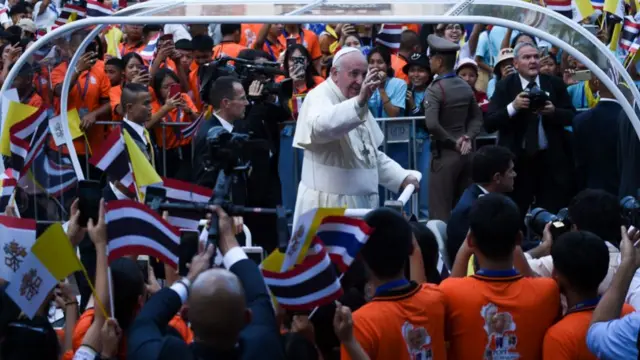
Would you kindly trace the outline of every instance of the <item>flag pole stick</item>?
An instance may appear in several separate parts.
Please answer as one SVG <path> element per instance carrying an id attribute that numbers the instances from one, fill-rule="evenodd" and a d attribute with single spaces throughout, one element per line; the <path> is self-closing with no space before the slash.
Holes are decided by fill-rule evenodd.
<path id="1" fill-rule="evenodd" d="M 92 293 L 93 294 L 95 303 L 102 313 L 105 318 L 105 319 L 109 319 L 109 314 L 106 310 L 105 306 L 104 305 L 101 301 L 88 274 L 86 269 L 83 264 L 79 261 L 81 269 L 82 272 L 86 279 Z M 112 309 L 112 314 L 114 314 L 113 311 Z M 110 293 L 110 297 L 111 299 L 111 295 Z"/>

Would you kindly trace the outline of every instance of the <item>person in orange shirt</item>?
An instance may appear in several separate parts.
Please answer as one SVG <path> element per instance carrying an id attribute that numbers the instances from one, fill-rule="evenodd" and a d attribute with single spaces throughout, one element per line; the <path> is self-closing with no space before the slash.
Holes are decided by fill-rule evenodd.
<path id="1" fill-rule="evenodd" d="M 189 88 L 189 76 L 190 70 L 181 66 L 177 66 L 182 62 L 182 55 L 176 48 L 174 44 L 172 35 L 168 34 L 160 37 L 157 44 L 157 52 L 153 60 L 150 70 L 150 74 L 151 76 L 155 75 L 160 68 L 165 68 L 174 72 L 180 80 L 180 85 L 185 90 Z"/>
<path id="2" fill-rule="evenodd" d="M 418 33 L 411 30 L 404 30 L 401 35 L 400 47 L 397 54 L 392 55 L 391 65 L 394 70 L 395 77 L 399 78 L 409 83 L 408 74 L 404 72 L 404 68 L 408 62 L 409 57 L 414 53 L 422 53 L 423 51 Z"/>
<path id="3" fill-rule="evenodd" d="M 378 208 L 365 215 L 365 220 L 374 230 L 360 252 L 370 276 L 369 283 L 376 289 L 373 299 L 353 313 L 353 328 L 355 338 L 370 359 L 392 359 L 396 360 L 431 359 L 438 360 L 447 358 L 444 339 L 445 325 L 445 311 L 444 296 L 436 285 L 411 282 L 404 277 L 404 270 L 408 257 L 412 252 L 412 230 L 407 220 L 397 211 L 387 208 Z M 352 359 L 343 344 L 341 350 L 341 359 Z"/>
<path id="4" fill-rule="evenodd" d="M 192 70 L 189 76 L 189 94 L 199 112 L 203 111 L 204 107 L 204 102 L 200 97 L 200 79 L 198 75 L 200 67 L 211 62 L 213 55 L 213 39 L 207 35 L 195 35 L 191 41 L 193 49 L 193 54 L 194 60 L 198 67 L 197 69 Z"/>
<path id="5" fill-rule="evenodd" d="M 154 129 L 155 143 L 166 151 L 161 151 L 161 157 L 156 164 L 160 174 L 167 177 L 188 180 L 190 175 L 191 151 L 191 138 L 183 139 L 181 134 L 182 126 L 162 126 L 160 122 L 173 123 L 189 123 L 195 121 L 199 115 L 197 109 L 187 94 L 180 91 L 174 92 L 174 87 L 180 89 L 178 76 L 169 69 L 160 69 L 154 76 L 152 80 L 152 87 L 156 96 L 152 104 L 152 119 L 145 124 L 147 129 Z M 166 158 L 162 158 L 162 154 L 166 154 Z"/>
<path id="6" fill-rule="evenodd" d="M 60 99 L 62 91 L 62 85 L 65 75 L 69 71 L 73 72 L 69 89 L 68 110 L 76 109 L 80 117 L 80 129 L 85 132 L 88 143 L 83 136 L 74 139 L 74 145 L 81 164 L 84 169 L 92 145 L 96 145 L 103 141 L 109 129 L 107 125 L 94 125 L 97 120 L 111 120 L 109 99 L 110 81 L 105 72 L 104 63 L 98 58 L 101 58 L 100 44 L 95 42 L 95 46 L 90 47 L 80 58 L 74 70 L 68 68 L 68 62 L 64 61 L 54 68 L 51 74 L 51 80 L 56 100 L 56 114 L 60 114 Z M 81 30 L 73 34 L 69 43 L 63 50 L 63 55 L 68 59 L 75 53 L 81 41 L 88 35 Z M 89 166 L 90 173 L 85 176 L 91 179 L 101 177 L 101 172 L 94 167 Z"/>
<path id="7" fill-rule="evenodd" d="M 126 55 L 127 53 L 132 52 L 140 53 L 144 48 L 146 44 L 144 42 L 143 29 L 143 25 L 123 25 L 124 38 L 124 42 L 119 46 L 119 52 L 121 57 Z"/>
<path id="8" fill-rule="evenodd" d="M 239 44 L 248 48 L 254 48 L 254 45 L 258 37 L 260 31 L 264 24 L 241 24 L 241 38 Z"/>
<path id="9" fill-rule="evenodd" d="M 261 49 L 270 55 L 272 61 L 277 61 L 280 59 L 280 55 L 286 50 L 286 45 L 280 42 L 279 38 L 282 34 L 283 29 L 284 29 L 282 24 L 264 24 L 260 30 L 256 40 L 253 46 L 254 49 L 259 50 Z"/>
<path id="10" fill-rule="evenodd" d="M 294 43 L 301 44 L 308 50 L 313 61 L 313 65 L 315 68 L 317 73 L 320 74 L 321 72 L 322 53 L 320 47 L 317 35 L 309 30 L 304 30 L 300 24 L 287 24 L 278 39 L 281 44 L 287 48 Z"/>
<path id="11" fill-rule="evenodd" d="M 44 104 L 43 99 L 37 94 L 34 88 L 32 81 L 34 74 L 33 69 L 31 65 L 26 62 L 21 68 L 13 83 L 13 87 L 16 88 L 21 103 L 29 105 L 34 107 L 39 108 Z M 14 66 L 12 64 L 11 68 Z"/>
<path id="12" fill-rule="evenodd" d="M 239 53 L 244 49 L 247 48 L 239 43 L 241 38 L 241 24 L 221 24 L 220 28 L 221 28 L 222 39 L 220 43 L 214 47 L 213 52 L 213 60 L 218 59 L 225 56 L 230 57 L 237 58 Z"/>
<path id="13" fill-rule="evenodd" d="M 131 52 L 123 57 L 121 61 L 124 67 L 124 75 L 121 83 L 116 86 L 112 86 L 109 93 L 110 99 L 110 104 L 112 116 L 112 120 L 117 121 L 122 120 L 124 113 L 121 103 L 122 88 L 125 83 L 136 83 L 149 86 L 151 78 L 149 73 L 144 65 L 144 61 L 140 55 L 134 52 Z"/>
<path id="14" fill-rule="evenodd" d="M 112 87 L 119 86 L 123 83 L 124 79 L 124 73 L 125 67 L 121 59 L 117 58 L 109 58 L 105 63 L 105 72 L 109 80 Z"/>
<path id="15" fill-rule="evenodd" d="M 609 251 L 604 241 L 593 233 L 582 231 L 568 232 L 554 241 L 551 248 L 554 268 L 553 275 L 567 301 L 568 311 L 560 321 L 547 330 L 543 345 L 543 359 L 562 360 L 578 359 L 583 360 L 597 360 L 596 356 L 589 351 L 587 347 L 586 338 L 593 312 L 599 301 L 598 290 L 599 285 L 606 277 L 609 266 Z M 621 317 L 634 311 L 632 306 L 625 304 L 622 309 Z"/>
<path id="16" fill-rule="evenodd" d="M 501 194 L 489 193 L 477 199 L 470 211 L 469 218 L 469 231 L 467 238 L 458 252 L 454 266 L 454 270 L 464 267 L 473 252 L 480 269 L 472 276 L 461 278 L 447 278 L 439 285 L 446 298 L 447 339 L 450 344 L 447 354 L 449 359 L 457 360 L 476 359 L 540 359 L 542 355 L 542 345 L 545 332 L 557 319 L 560 313 L 560 299 L 558 285 L 550 278 L 525 278 L 514 269 L 514 253 L 522 238 L 520 227 L 521 220 L 517 205 L 509 198 Z"/>
<path id="17" fill-rule="evenodd" d="M 180 57 L 180 64 L 187 69 L 189 74 L 192 71 L 197 69 L 198 67 L 193 58 L 193 48 L 190 40 L 186 39 L 180 39 L 175 44 L 175 50 L 179 53 Z"/>

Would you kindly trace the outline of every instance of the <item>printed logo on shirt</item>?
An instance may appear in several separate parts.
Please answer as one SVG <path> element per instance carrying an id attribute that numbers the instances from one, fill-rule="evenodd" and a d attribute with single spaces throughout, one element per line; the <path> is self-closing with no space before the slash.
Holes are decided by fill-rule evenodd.
<path id="1" fill-rule="evenodd" d="M 96 83 L 97 85 L 97 81 L 95 77 L 94 76 L 90 76 L 90 83 L 95 85 Z"/>
<path id="2" fill-rule="evenodd" d="M 408 351 L 412 360 L 429 360 L 433 359 L 433 353 L 431 345 L 431 338 L 427 331 L 424 327 L 414 327 L 414 325 L 406 321 L 402 327 L 402 334 L 408 349 Z"/>
<path id="3" fill-rule="evenodd" d="M 252 48 L 255 41 L 257 37 L 255 33 L 250 29 L 245 29 L 245 35 L 247 44 L 247 48 Z"/>
<path id="4" fill-rule="evenodd" d="M 488 337 L 483 359 L 486 360 L 510 360 L 519 359 L 520 355 L 514 351 L 517 344 L 516 329 L 516 325 L 511 314 L 507 312 L 499 312 L 498 307 L 494 304 L 490 303 L 482 307 L 481 315 L 485 321 L 484 328 Z"/>

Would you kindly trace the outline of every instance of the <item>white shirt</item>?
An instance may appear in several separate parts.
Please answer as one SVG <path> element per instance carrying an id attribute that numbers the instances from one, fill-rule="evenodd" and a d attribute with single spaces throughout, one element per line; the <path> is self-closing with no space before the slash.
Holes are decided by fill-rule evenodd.
<path id="1" fill-rule="evenodd" d="M 174 42 L 176 42 L 182 39 L 192 40 L 192 38 L 190 34 L 186 25 L 178 24 L 169 24 L 164 26 L 164 33 L 167 34 L 172 34 Z"/>
<path id="2" fill-rule="evenodd" d="M 215 114 L 215 115 L 225 130 L 227 130 L 230 134 L 233 130 L 233 125 L 229 122 L 222 118 L 219 114 Z"/>
<path id="3" fill-rule="evenodd" d="M 542 124 L 542 121 L 538 121 L 538 143 L 540 151 L 548 148 L 548 142 L 544 128 Z M 517 112 L 514 106 L 514 101 L 507 106 L 507 110 L 509 115 L 509 117 L 513 117 Z M 521 84 L 524 91 L 529 85 L 529 81 L 525 79 L 520 75 Z M 536 86 L 541 89 L 539 76 L 537 76 L 535 80 Z M 524 146 L 524 139 L 523 141 L 523 148 Z"/>
<path id="4" fill-rule="evenodd" d="M 147 137 L 145 135 L 145 130 L 144 126 L 141 125 L 133 122 L 125 118 L 123 120 L 130 126 L 143 141 L 145 145 L 148 145 Z"/>

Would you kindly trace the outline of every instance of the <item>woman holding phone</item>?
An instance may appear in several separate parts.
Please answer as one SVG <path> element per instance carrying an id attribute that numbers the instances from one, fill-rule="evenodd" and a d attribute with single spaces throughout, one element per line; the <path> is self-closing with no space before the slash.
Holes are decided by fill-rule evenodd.
<path id="1" fill-rule="evenodd" d="M 112 112 L 112 120 L 117 121 L 121 121 L 124 113 L 121 104 L 122 86 L 126 83 L 136 83 L 149 86 L 150 80 L 150 76 L 142 58 L 138 53 L 131 52 L 123 56 L 121 65 L 124 67 L 122 84 L 111 87 L 109 95 Z"/>
<path id="2" fill-rule="evenodd" d="M 193 102 L 188 95 L 182 92 L 178 76 L 171 70 L 164 68 L 158 70 L 151 80 L 151 86 L 156 97 L 152 102 L 152 117 L 146 124 L 146 129 L 154 129 L 152 133 L 156 144 L 166 151 L 161 151 L 161 158 L 156 163 L 159 173 L 163 176 L 180 179 L 188 179 L 189 167 L 191 156 L 191 138 L 183 139 L 180 131 L 185 127 L 171 124 L 174 123 L 189 123 L 195 121 L 199 115 Z M 169 124 L 164 127 L 161 122 Z M 162 157 L 166 152 L 166 159 Z"/>

